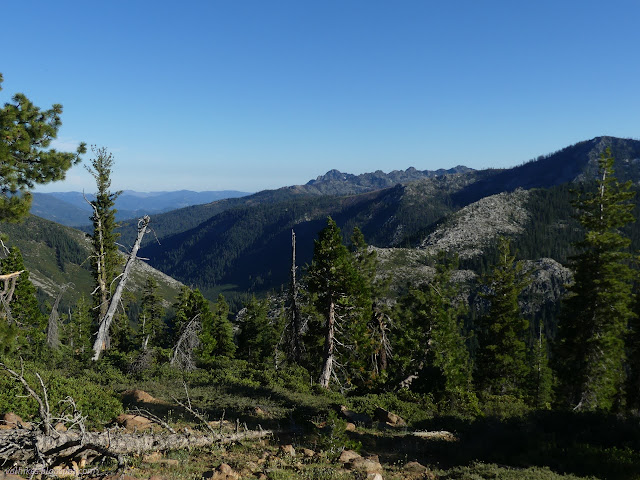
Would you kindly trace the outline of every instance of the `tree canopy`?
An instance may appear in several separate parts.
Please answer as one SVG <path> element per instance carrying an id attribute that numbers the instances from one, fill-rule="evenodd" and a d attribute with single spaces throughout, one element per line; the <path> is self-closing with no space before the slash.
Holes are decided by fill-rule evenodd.
<path id="1" fill-rule="evenodd" d="M 42 110 L 36 106 L 22 93 L 17 93 L 12 97 L 12 101 L 5 104 L 0 110 L 0 221 L 18 221 L 29 213 L 31 202 L 31 196 L 28 191 L 36 185 L 64 179 L 67 170 L 80 161 L 80 155 L 86 152 L 86 145 L 81 142 L 75 153 L 58 151 L 54 148 L 50 148 L 51 143 L 57 136 L 61 123 L 62 105 L 54 104 L 49 110 Z M 0 73 L 0 91 L 3 78 Z"/>

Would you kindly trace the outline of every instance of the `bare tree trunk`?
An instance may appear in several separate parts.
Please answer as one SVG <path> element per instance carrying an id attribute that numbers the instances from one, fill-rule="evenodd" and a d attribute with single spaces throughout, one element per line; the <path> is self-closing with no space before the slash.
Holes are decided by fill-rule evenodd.
<path id="1" fill-rule="evenodd" d="M 150 219 L 148 215 L 140 219 L 138 223 L 138 235 L 126 264 L 122 276 L 110 301 L 108 309 L 105 315 L 100 322 L 96 340 L 93 347 L 94 354 L 92 360 L 97 361 L 101 353 L 106 347 L 109 335 L 109 330 L 121 297 L 132 266 L 135 261 L 137 253 L 139 249 L 143 237 L 146 232 Z"/>
<path id="2" fill-rule="evenodd" d="M 330 380 L 333 372 L 335 341 L 335 302 L 331 299 L 329 306 L 329 312 L 327 320 L 327 324 L 324 351 L 324 359 L 322 371 L 319 381 L 320 385 L 325 388 L 329 388 Z"/>
<path id="3" fill-rule="evenodd" d="M 18 278 L 25 271 L 23 270 L 7 274 L 0 275 L 0 282 L 3 282 L 3 288 L 0 294 L 0 302 L 4 308 L 4 314 L 0 313 L 0 318 L 5 317 L 8 324 L 12 324 L 14 322 L 9 305 L 13 296 Z"/>
<path id="4" fill-rule="evenodd" d="M 292 228 L 292 253 L 291 270 L 290 293 L 291 325 L 291 333 L 290 346 L 293 359 L 296 363 L 300 363 L 302 356 L 302 346 L 301 339 L 302 331 L 300 310 L 297 299 L 298 293 L 296 279 L 296 238 L 295 233 Z"/>

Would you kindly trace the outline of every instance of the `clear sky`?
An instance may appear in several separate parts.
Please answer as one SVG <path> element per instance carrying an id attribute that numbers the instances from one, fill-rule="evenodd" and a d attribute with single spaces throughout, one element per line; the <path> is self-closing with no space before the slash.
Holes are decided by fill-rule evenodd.
<path id="1" fill-rule="evenodd" d="M 42 108 L 60 102 L 64 108 L 58 146 L 72 148 L 80 141 L 107 147 L 115 155 L 113 189 L 156 190 L 258 190 L 303 183 L 333 168 L 354 174 L 378 170 L 448 168 L 461 164 L 476 168 L 511 166 L 574 143 L 601 135 L 638 138 L 640 130 L 640 1 L 532 1 L 324 0 L 92 1 L 3 1 L 0 10 L 0 70 L 5 76 L 0 102 L 7 102 L 13 93 L 23 92 Z M 91 180 L 79 165 L 68 172 L 67 181 L 51 184 L 37 191 L 94 190 Z"/>

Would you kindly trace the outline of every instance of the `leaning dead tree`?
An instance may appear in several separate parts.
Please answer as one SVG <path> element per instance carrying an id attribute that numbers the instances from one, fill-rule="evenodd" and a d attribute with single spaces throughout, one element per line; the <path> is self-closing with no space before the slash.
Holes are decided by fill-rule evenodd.
<path id="1" fill-rule="evenodd" d="M 272 431 L 263 430 L 238 432 L 229 434 L 224 434 L 209 428 L 207 434 L 198 434 L 193 432 L 178 434 L 165 423 L 157 418 L 152 419 L 167 429 L 172 433 L 151 433 L 143 435 L 139 433 L 127 433 L 118 427 L 99 432 L 90 432 L 85 429 L 85 418 L 78 410 L 74 401 L 69 397 L 62 402 L 63 410 L 58 416 L 51 413 L 46 387 L 40 376 L 36 374 L 41 386 L 42 395 L 38 394 L 25 379 L 23 370 L 19 373 L 0 363 L 0 368 L 7 372 L 15 381 L 21 383 L 27 392 L 39 405 L 38 414 L 40 421 L 34 429 L 21 428 L 0 430 L 0 465 L 17 465 L 44 468 L 49 468 L 59 465 L 68 465 L 74 462 L 78 463 L 87 458 L 107 457 L 117 460 L 119 468 L 124 466 L 127 455 L 138 455 L 142 453 L 173 450 L 237 442 L 242 440 L 257 439 L 272 435 Z M 65 425 L 66 431 L 57 430 L 53 424 Z"/>
<path id="2" fill-rule="evenodd" d="M 171 360 L 170 365 L 177 367 L 182 370 L 190 371 L 195 369 L 196 365 L 195 358 L 195 351 L 200 345 L 200 340 L 199 336 L 202 329 L 201 323 L 199 319 L 199 315 L 197 313 L 185 327 L 174 347 Z"/>
<path id="3" fill-rule="evenodd" d="M 65 285 L 60 291 L 57 297 L 53 306 L 48 320 L 47 327 L 47 344 L 50 348 L 54 349 L 58 348 L 60 344 L 59 335 L 59 318 L 58 309 L 59 303 L 66 288 Z"/>
<path id="4" fill-rule="evenodd" d="M 0 302 L 2 305 L 2 313 L 0 313 L 0 318 L 4 317 L 10 322 L 12 322 L 11 310 L 9 306 L 16 288 L 16 283 L 19 277 L 25 270 L 21 270 L 16 272 L 0 275 L 0 283 L 2 283 L 2 291 L 0 291 Z"/>
<path id="5" fill-rule="evenodd" d="M 119 282 L 113 295 L 110 300 L 108 308 L 105 315 L 101 318 L 96 339 L 93 348 L 94 353 L 92 360 L 97 361 L 101 353 L 106 347 L 109 336 L 109 330 L 120 301 L 126 283 L 129 277 L 132 265 L 135 262 L 137 253 L 140 247 L 141 242 L 147 230 L 151 218 L 147 215 L 138 220 L 138 234 L 135 242 L 125 266 Z"/>

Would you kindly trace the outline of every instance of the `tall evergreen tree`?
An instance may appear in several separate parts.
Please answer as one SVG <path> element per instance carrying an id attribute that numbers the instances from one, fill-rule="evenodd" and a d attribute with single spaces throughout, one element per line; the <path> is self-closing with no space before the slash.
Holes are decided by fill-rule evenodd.
<path id="1" fill-rule="evenodd" d="M 583 193 L 574 203 L 579 213 L 579 219 L 585 230 L 584 239 L 576 245 L 582 252 L 573 259 L 574 281 L 564 302 L 562 315 L 559 323 L 558 374 L 560 381 L 560 396 L 565 403 L 584 410 L 611 409 L 621 398 L 621 391 L 624 384 L 624 366 L 625 357 L 624 342 L 629 320 L 633 318 L 632 271 L 630 266 L 629 239 L 621 233 L 622 227 L 634 221 L 631 182 L 620 184 L 615 177 L 613 168 L 614 160 L 609 149 L 598 159 L 598 173 L 596 188 Z"/>
<path id="2" fill-rule="evenodd" d="M 82 356 L 89 354 L 91 350 L 92 328 L 93 320 L 92 322 L 91 302 L 83 295 L 77 300 L 71 315 L 70 323 L 68 329 L 68 343 L 75 355 Z"/>
<path id="3" fill-rule="evenodd" d="M 367 325 L 369 340 L 370 374 L 372 380 L 379 383 L 386 379 L 386 372 L 392 352 L 390 333 L 391 328 L 390 309 L 386 301 L 388 294 L 389 280 L 378 276 L 378 262 L 377 253 L 368 246 L 362 232 L 358 227 L 354 227 L 351 239 L 350 249 L 354 258 L 354 264 L 364 283 L 364 289 L 362 295 L 370 297 L 371 305 L 371 316 Z"/>
<path id="4" fill-rule="evenodd" d="M 552 371 L 549 365 L 547 341 L 542 329 L 542 325 L 540 325 L 538 337 L 533 343 L 531 350 L 531 364 L 529 378 L 529 394 L 532 406 L 539 409 L 549 408 L 552 400 L 553 380 L 553 376 Z"/>
<path id="5" fill-rule="evenodd" d="M 529 328 L 529 321 L 522 316 L 517 299 L 529 281 L 521 263 L 516 261 L 510 250 L 510 241 L 501 237 L 499 247 L 499 261 L 493 267 L 489 275 L 483 278 L 484 298 L 489 304 L 487 313 L 480 318 L 477 334 L 479 345 L 476 361 L 476 370 L 474 377 L 478 391 L 496 395 L 508 394 L 518 396 L 526 396 L 526 380 L 529 373 L 525 336 Z"/>
<path id="6" fill-rule="evenodd" d="M 456 259 L 448 260 L 441 256 L 436 266 L 436 273 L 432 280 L 417 288 L 410 288 L 408 293 L 399 302 L 396 315 L 397 323 L 394 328 L 395 350 L 394 365 L 404 384 L 414 390 L 443 395 L 469 388 L 471 380 L 471 366 L 468 351 L 465 344 L 460 321 L 462 316 L 466 311 L 466 306 L 461 297 L 460 286 L 452 281 L 451 274 L 458 264 Z"/>
<path id="7" fill-rule="evenodd" d="M 239 356 L 253 363 L 273 362 L 275 353 L 283 330 L 282 318 L 280 317 L 273 319 L 269 318 L 269 303 L 267 299 L 259 300 L 253 297 L 238 316 L 240 317 L 240 332 L 238 336 L 238 348 Z"/>
<path id="8" fill-rule="evenodd" d="M 329 388 L 330 382 L 337 377 L 337 367 L 342 367 L 346 383 L 353 383 L 357 376 L 361 375 L 367 361 L 362 354 L 368 347 L 368 342 L 366 324 L 371 315 L 371 302 L 366 290 L 366 283 L 355 267 L 352 256 L 342 242 L 341 232 L 334 220 L 329 217 L 326 226 L 319 234 L 319 238 L 315 240 L 313 259 L 308 271 L 309 290 L 315 295 L 314 305 L 324 320 L 322 364 L 319 382 L 322 387 Z"/>
<path id="9" fill-rule="evenodd" d="M 36 106 L 23 94 L 14 94 L 11 103 L 6 103 L 0 110 L 0 221 L 18 221 L 29 213 L 31 202 L 31 196 L 28 191 L 36 185 L 64 179 L 66 171 L 73 165 L 80 161 L 80 155 L 86 152 L 86 145 L 81 143 L 75 153 L 58 152 L 50 147 L 51 143 L 57 136 L 61 123 L 62 105 L 54 104 L 50 110 L 42 110 Z M 0 73 L 0 92 L 3 78 Z"/>
<path id="10" fill-rule="evenodd" d="M 159 346 L 163 340 L 166 327 L 163 321 L 164 311 L 161 298 L 158 292 L 158 282 L 152 277 L 148 277 L 144 285 L 138 321 L 138 332 L 139 344 L 143 350 L 150 346 Z"/>
<path id="11" fill-rule="evenodd" d="M 86 168 L 95 179 L 97 188 L 96 199 L 90 202 L 93 209 L 92 221 L 93 225 L 93 233 L 92 238 L 93 254 L 92 259 L 95 288 L 93 295 L 96 315 L 96 323 L 106 315 L 113 287 L 112 283 L 116 277 L 118 268 L 122 263 L 118 253 L 117 240 L 120 234 L 115 231 L 117 226 L 115 215 L 116 211 L 114 207 L 116 198 L 120 195 L 120 191 L 114 193 L 110 192 L 111 180 L 111 171 L 114 161 L 113 156 L 104 148 L 93 147 L 95 158 L 91 160 L 91 167 Z"/>
<path id="12" fill-rule="evenodd" d="M 215 304 L 211 315 L 203 317 L 201 336 L 200 334 L 202 348 L 200 355 L 202 360 L 206 362 L 217 356 L 233 357 L 235 353 L 236 347 L 233 341 L 233 327 L 228 318 L 229 314 L 229 306 L 222 294 L 220 294 Z"/>

